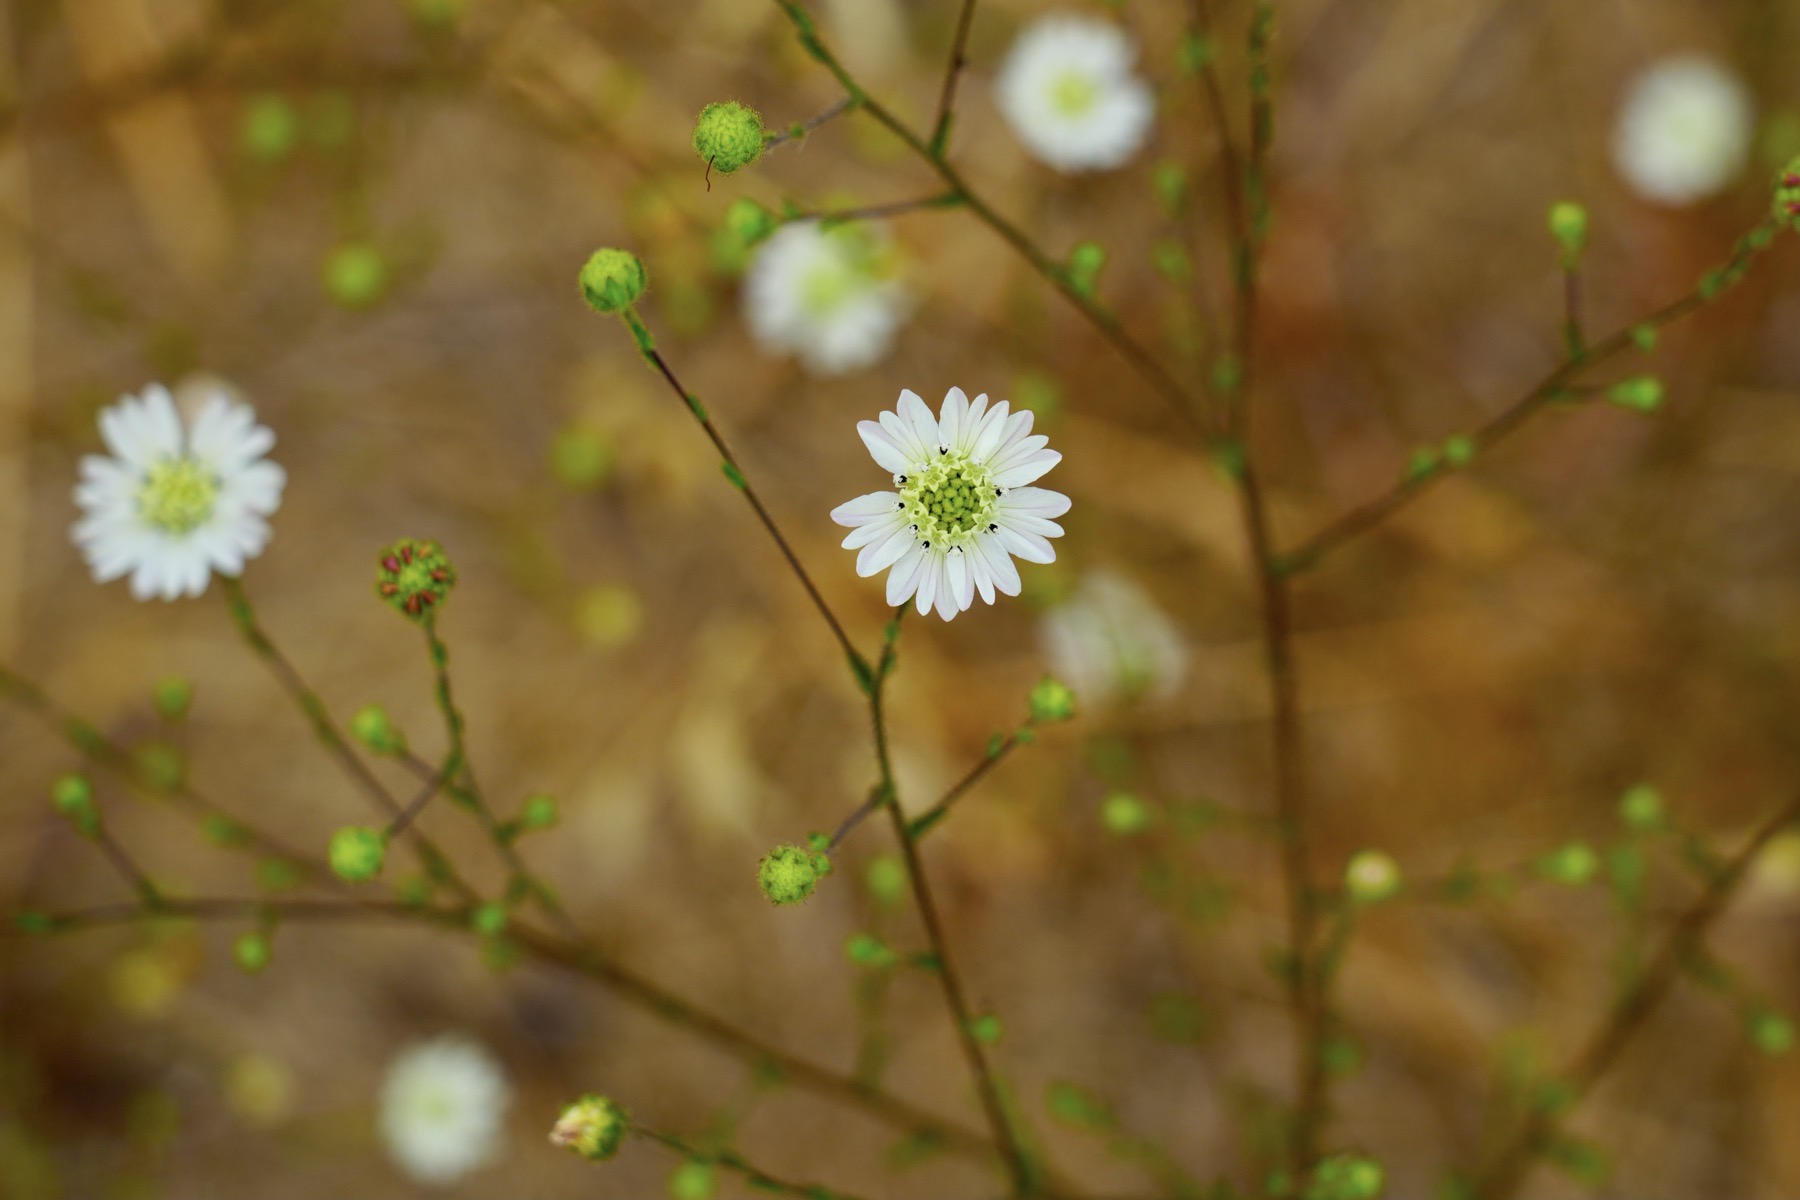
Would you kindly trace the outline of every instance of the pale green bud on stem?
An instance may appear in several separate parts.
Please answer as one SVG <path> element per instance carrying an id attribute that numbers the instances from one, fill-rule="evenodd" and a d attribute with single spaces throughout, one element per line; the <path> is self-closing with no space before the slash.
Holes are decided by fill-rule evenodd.
<path id="1" fill-rule="evenodd" d="M 630 1117 L 624 1109 L 611 1099 L 588 1093 L 562 1111 L 549 1136 L 552 1144 L 566 1148 L 587 1159 L 597 1161 L 609 1159 L 617 1153 L 630 1126 Z"/>
<path id="2" fill-rule="evenodd" d="M 68 820 L 82 836 L 92 839 L 98 837 L 101 829 L 101 820 L 90 782 L 81 774 L 69 773 L 58 778 L 52 786 L 51 792 L 54 808 Z"/>
<path id="3" fill-rule="evenodd" d="M 1620 818 L 1627 827 L 1636 832 L 1653 832 L 1663 827 L 1665 814 L 1663 800 L 1658 790 L 1649 784 L 1637 784 L 1628 789 L 1621 798 L 1619 806 Z"/>
<path id="4" fill-rule="evenodd" d="M 1075 695 L 1069 687 L 1052 677 L 1046 676 L 1032 690 L 1029 697 L 1029 710 L 1031 723 L 1038 724 L 1070 720 L 1075 714 Z"/>
<path id="5" fill-rule="evenodd" d="M 692 139 L 692 146 L 699 157 L 708 163 L 708 177 L 713 169 L 728 175 L 756 162 L 761 156 L 768 136 L 759 112 L 736 101 L 710 103 L 699 113 Z"/>
<path id="6" fill-rule="evenodd" d="M 376 594 L 409 619 L 422 623 L 429 621 L 444 601 L 456 581 L 455 571 L 440 545 L 434 540 L 401 539 L 378 553 L 378 573 L 375 585 Z"/>
<path id="7" fill-rule="evenodd" d="M 831 871 L 830 859 L 822 853 L 815 853 L 796 845 L 786 844 L 777 847 L 759 862 L 758 882 L 765 896 L 774 904 L 781 906 L 803 902 L 813 893 L 820 878 Z"/>
<path id="8" fill-rule="evenodd" d="M 191 706 L 193 695 L 193 685 L 183 677 L 170 676 L 157 681 L 153 691 L 153 702 L 160 716 L 171 722 L 179 721 L 185 717 Z"/>
<path id="9" fill-rule="evenodd" d="M 1586 208 L 1576 202 L 1564 201 L 1552 205 L 1548 212 L 1547 227 L 1561 249 L 1561 265 L 1566 272 L 1576 269 L 1588 242 L 1589 217 Z"/>
<path id="10" fill-rule="evenodd" d="M 347 881 L 358 882 L 369 880 L 380 874 L 384 864 L 386 848 L 386 837 L 383 830 L 369 827 L 349 826 L 337 830 L 329 843 L 328 858 L 333 872 Z"/>
<path id="11" fill-rule="evenodd" d="M 614 248 L 602 248 L 592 254 L 580 272 L 579 281 L 582 294 L 590 306 L 602 314 L 614 314 L 625 310 L 642 296 L 647 287 L 647 274 L 640 260 L 628 251 Z"/>
<path id="12" fill-rule="evenodd" d="M 392 757 L 405 756 L 409 747 L 404 733 L 395 726 L 386 710 L 380 705 L 370 704 L 362 707 L 354 714 L 350 722 L 350 729 L 354 737 L 374 753 Z"/>
<path id="13" fill-rule="evenodd" d="M 1374 1200 L 1381 1195 L 1385 1187 L 1385 1172 L 1379 1163 L 1373 1159 L 1355 1154 L 1339 1154 L 1321 1161 L 1315 1169 L 1311 1183 L 1305 1194 L 1305 1200 Z"/>

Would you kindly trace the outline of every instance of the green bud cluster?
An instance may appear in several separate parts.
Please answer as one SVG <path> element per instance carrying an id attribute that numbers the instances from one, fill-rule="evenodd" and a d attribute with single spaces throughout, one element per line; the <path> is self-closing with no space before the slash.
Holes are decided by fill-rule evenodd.
<path id="1" fill-rule="evenodd" d="M 247 973 L 254 974 L 261 972 L 270 962 L 272 955 L 272 945 L 267 933 L 252 931 L 240 935 L 233 943 L 233 957 L 238 966 Z"/>
<path id="2" fill-rule="evenodd" d="M 1111 834 L 1121 837 L 1127 837 L 1146 831 L 1154 822 L 1154 813 L 1146 803 L 1132 793 L 1122 792 L 1112 792 L 1103 800 L 1100 811 L 1102 825 Z"/>
<path id="3" fill-rule="evenodd" d="M 378 596 L 408 618 L 422 623 L 443 603 L 456 581 L 455 569 L 439 544 L 433 540 L 401 539 L 379 552 L 375 589 Z"/>
<path id="4" fill-rule="evenodd" d="M 1073 691 L 1066 685 L 1052 677 L 1047 676 L 1032 688 L 1029 698 L 1029 708 L 1030 718 L 1033 723 L 1046 723 L 1070 720 L 1075 714 L 1074 706 L 1075 698 Z"/>
<path id="5" fill-rule="evenodd" d="M 1319 1163 L 1305 1195 L 1306 1200 L 1373 1200 L 1381 1195 L 1385 1187 L 1385 1172 L 1379 1162 L 1364 1156 L 1346 1153 L 1333 1156 Z"/>
<path id="6" fill-rule="evenodd" d="M 1640 783 L 1629 788 L 1622 796 L 1619 805 L 1620 818 L 1627 827 L 1636 832 L 1653 832 L 1663 827 L 1665 818 L 1664 805 L 1660 792 L 1651 785 Z"/>
<path id="7" fill-rule="evenodd" d="M 247 104 L 240 119 L 238 139 L 241 149 L 247 156 L 266 163 L 279 162 L 294 149 L 300 134 L 300 117 L 292 105 L 280 95 L 265 94 L 256 97 Z"/>
<path id="8" fill-rule="evenodd" d="M 1766 1055 L 1773 1057 L 1784 1055 L 1793 1048 L 1796 1036 L 1794 1025 L 1789 1019 L 1779 1013 L 1763 1010 L 1752 1013 L 1748 1023 L 1751 1039 L 1759 1051 Z"/>
<path id="9" fill-rule="evenodd" d="M 1067 271 L 1068 280 L 1074 291 L 1083 296 L 1091 296 L 1097 287 L 1099 276 L 1107 260 L 1106 250 L 1096 242 L 1084 241 L 1076 245 L 1071 251 Z"/>
<path id="10" fill-rule="evenodd" d="M 356 882 L 366 881 L 380 874 L 384 864 L 386 847 L 386 835 L 381 829 L 358 826 L 347 826 L 335 832 L 329 844 L 328 859 L 333 872 L 347 881 Z"/>
<path id="11" fill-rule="evenodd" d="M 1613 384 L 1606 395 L 1612 403 L 1644 413 L 1653 412 L 1659 408 L 1664 398 L 1664 388 L 1660 379 L 1652 375 L 1643 375 Z"/>
<path id="12" fill-rule="evenodd" d="M 84 837 L 93 838 L 98 836 L 101 826 L 100 813 L 95 803 L 91 783 L 83 776 L 74 772 L 60 776 L 53 784 L 51 791 L 53 805 Z"/>
<path id="13" fill-rule="evenodd" d="M 628 251 L 614 248 L 601 248 L 592 254 L 580 272 L 579 283 L 583 296 L 591 307 L 604 315 L 620 312 L 636 302 L 647 288 L 647 274 L 640 260 Z"/>
<path id="14" fill-rule="evenodd" d="M 718 1191 L 717 1169 L 710 1163 L 690 1158 L 679 1164 L 669 1177 L 668 1194 L 671 1200 L 714 1200 Z"/>
<path id="15" fill-rule="evenodd" d="M 1570 887 L 1580 887 L 1592 881 L 1600 867 L 1599 859 L 1594 850 L 1584 842 L 1574 841 L 1539 857 L 1534 864 L 1537 872 L 1543 877 Z"/>
<path id="16" fill-rule="evenodd" d="M 758 863 L 758 885 L 769 900 L 780 907 L 805 901 L 815 890 L 819 879 L 830 873 L 831 865 L 828 856 L 790 844 L 779 845 Z"/>
<path id="17" fill-rule="evenodd" d="M 761 113 L 736 101 L 710 103 L 699 113 L 692 140 L 693 148 L 700 158 L 708 162 L 712 170 L 728 175 L 756 162 L 763 153 L 766 137 Z"/>
<path id="18" fill-rule="evenodd" d="M 1552 205 L 1548 213 L 1547 224 L 1549 231 L 1560 246 L 1562 267 L 1566 270 L 1574 269 L 1587 245 L 1589 222 L 1588 211 L 1576 202 L 1564 201 Z"/>
<path id="19" fill-rule="evenodd" d="M 380 705 L 370 704 L 362 707 L 351 717 L 350 728 L 353 736 L 372 751 L 385 756 L 399 757 L 407 754 L 408 746 L 404 733 L 395 726 L 386 710 Z"/>
<path id="20" fill-rule="evenodd" d="M 177 676 L 170 676 L 159 680 L 153 689 L 153 703 L 160 716 L 171 722 L 183 719 L 190 709 L 193 696 L 193 686 L 187 679 Z"/>
<path id="21" fill-rule="evenodd" d="M 611 1099 L 588 1093 L 564 1109 L 550 1133 L 550 1141 L 590 1160 L 597 1161 L 609 1159 L 617 1153 L 630 1126 L 630 1117 L 624 1109 Z"/>

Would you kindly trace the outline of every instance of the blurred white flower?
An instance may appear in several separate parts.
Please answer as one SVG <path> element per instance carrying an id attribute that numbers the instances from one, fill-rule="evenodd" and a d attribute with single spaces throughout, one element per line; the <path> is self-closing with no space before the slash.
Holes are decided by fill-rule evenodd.
<path id="1" fill-rule="evenodd" d="M 809 220 L 787 223 L 759 247 L 747 270 L 742 297 L 745 317 L 755 339 L 775 354 L 794 354 L 809 372 L 820 375 L 843 374 L 871 365 L 886 355 L 910 307 L 908 292 L 898 278 L 898 259 L 885 227 L 859 222 L 823 228 L 819 221 Z"/>
<path id="2" fill-rule="evenodd" d="M 412 1179 L 429 1184 L 448 1184 L 490 1161 L 498 1150 L 504 1115 L 511 1101 L 511 1089 L 498 1063 L 484 1047 L 463 1038 L 443 1037 L 408 1047 L 393 1060 L 383 1087 L 380 1104 L 380 1127 L 390 1156 Z"/>
<path id="3" fill-rule="evenodd" d="M 1138 50 L 1124 30 L 1104 21 L 1069 14 L 1042 18 L 1018 36 L 995 82 L 998 107 L 1019 138 L 1036 157 L 1062 172 L 1115 168 L 1125 163 L 1144 143 L 1155 107 L 1150 87 L 1131 70 Z"/>
<path id="4" fill-rule="evenodd" d="M 1041 641 L 1054 673 L 1068 683 L 1084 702 L 1098 703 L 1143 697 L 1166 700 L 1180 688 L 1187 668 L 1187 651 L 1179 629 L 1138 585 L 1108 569 L 1088 571 L 1070 598 L 1046 613 L 1041 625 Z"/>
<path id="5" fill-rule="evenodd" d="M 1011 558 L 1040 563 L 1054 562 L 1055 552 L 1048 539 L 1064 533 L 1054 521 L 1071 507 L 1066 495 L 1029 485 L 1061 461 L 1062 454 L 1046 449 L 1048 437 L 1030 434 L 1034 416 L 1029 409 L 1010 414 L 1007 401 L 989 407 L 984 393 L 970 403 L 960 388 L 950 388 L 936 418 L 916 393 L 903 389 L 895 412 L 881 412 L 879 421 L 860 421 L 857 430 L 877 463 L 893 473 L 896 490 L 865 494 L 832 510 L 831 520 L 853 529 L 841 544 L 859 551 L 856 572 L 866 578 L 891 567 L 886 586 L 887 603 L 898 606 L 913 598 L 921 616 L 934 608 L 945 622 L 972 606 L 976 591 L 991 605 L 996 591 L 1017 596 L 1022 582 Z"/>
<path id="6" fill-rule="evenodd" d="M 233 402 L 222 387 L 204 387 L 197 418 L 186 424 L 167 389 L 156 384 L 100 412 L 99 427 L 111 456 L 84 456 L 74 499 L 85 515 L 71 530 L 97 581 L 106 582 L 129 573 L 131 593 L 138 599 L 197 596 L 206 591 L 212 572 L 234 577 L 265 547 L 271 532 L 266 517 L 278 509 L 286 477 L 281 467 L 263 458 L 276 440 L 271 430 L 257 424 L 251 407 Z"/>
<path id="7" fill-rule="evenodd" d="M 1631 187 L 1646 199 L 1669 206 L 1686 205 L 1718 193 L 1743 170 L 1749 155 L 1755 111 L 1749 91 L 1737 76 L 1711 60 L 1696 56 L 1679 56 L 1663 60 L 1639 75 L 1629 87 L 1613 138 L 1614 163 Z"/>

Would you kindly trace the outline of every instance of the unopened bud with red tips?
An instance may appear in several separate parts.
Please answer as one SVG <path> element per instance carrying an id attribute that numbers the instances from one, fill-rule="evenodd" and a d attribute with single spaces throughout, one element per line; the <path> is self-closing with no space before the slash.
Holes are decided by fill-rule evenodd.
<path id="1" fill-rule="evenodd" d="M 1800 229 L 1800 158 L 1796 158 L 1785 167 L 1776 178 L 1772 211 L 1776 221 L 1789 228 Z"/>
<path id="2" fill-rule="evenodd" d="M 590 1094 L 581 1097 L 562 1112 L 550 1134 L 550 1140 L 553 1144 L 567 1148 L 585 1158 L 596 1161 L 608 1159 L 616 1154 L 630 1125 L 629 1115 L 620 1105 L 606 1097 Z"/>
<path id="3" fill-rule="evenodd" d="M 410 619 L 422 622 L 429 619 L 437 608 L 441 606 L 456 581 L 455 570 L 439 544 L 433 540 L 402 539 L 379 552 L 376 594 Z"/>

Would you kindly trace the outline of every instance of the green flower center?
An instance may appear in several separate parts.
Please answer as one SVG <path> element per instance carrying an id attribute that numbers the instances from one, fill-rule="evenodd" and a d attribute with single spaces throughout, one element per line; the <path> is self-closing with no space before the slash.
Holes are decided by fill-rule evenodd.
<path id="1" fill-rule="evenodd" d="M 898 483 L 903 509 L 922 542 L 949 548 L 967 544 L 982 529 L 989 525 L 1002 489 L 997 487 L 987 466 L 973 462 L 961 451 L 942 452 L 924 471 L 900 477 Z"/>
<path id="2" fill-rule="evenodd" d="M 219 480 L 191 457 L 163 459 L 151 467 L 137 497 L 140 514 L 150 524 L 168 533 L 179 535 L 188 533 L 207 521 L 212 514 L 220 491 Z"/>
<path id="3" fill-rule="evenodd" d="M 1090 76 L 1073 71 L 1060 74 L 1052 81 L 1050 92 L 1050 102 L 1053 109 L 1060 115 L 1067 117 L 1079 117 L 1091 110 L 1099 99 L 1099 88 Z"/>

